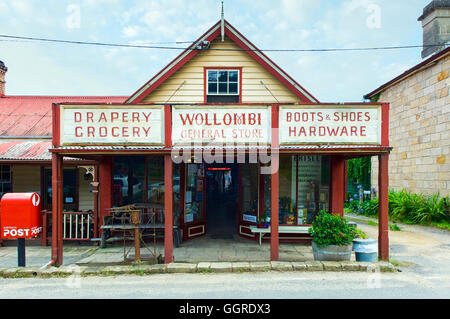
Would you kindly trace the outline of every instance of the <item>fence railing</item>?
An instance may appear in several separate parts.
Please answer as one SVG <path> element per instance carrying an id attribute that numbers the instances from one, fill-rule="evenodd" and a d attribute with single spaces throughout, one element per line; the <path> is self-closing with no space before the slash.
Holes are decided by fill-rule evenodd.
<path id="1" fill-rule="evenodd" d="M 95 230 L 97 226 L 94 217 L 93 211 L 86 211 L 84 212 L 63 212 L 63 228 L 62 230 L 63 240 L 88 241 L 95 237 Z M 43 217 L 43 230 L 41 236 L 41 241 L 43 246 L 46 246 L 52 230 L 51 224 L 52 222 L 52 211 L 42 211 Z"/>

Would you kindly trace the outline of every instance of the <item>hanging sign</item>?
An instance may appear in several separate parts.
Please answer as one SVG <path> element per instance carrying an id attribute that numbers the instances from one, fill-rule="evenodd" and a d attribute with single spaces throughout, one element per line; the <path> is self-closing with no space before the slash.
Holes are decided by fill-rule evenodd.
<path id="1" fill-rule="evenodd" d="M 236 145 L 250 144 L 265 145 L 270 144 L 271 120 L 270 108 L 266 106 L 233 107 L 225 106 L 204 108 L 197 106 L 173 106 L 172 111 L 172 139 L 173 145 L 193 145 L 191 144 L 210 145 L 218 144 L 225 145 L 229 144 Z"/>
<path id="2" fill-rule="evenodd" d="M 61 145 L 105 145 L 109 144 L 118 145 L 164 145 L 164 107 L 148 105 L 144 106 L 134 105 L 104 105 L 100 106 L 92 105 L 60 105 Z"/>
<path id="3" fill-rule="evenodd" d="M 347 144 L 381 144 L 381 105 L 332 105 L 306 106 L 286 106 L 280 107 L 279 123 L 280 131 L 280 144 Z"/>

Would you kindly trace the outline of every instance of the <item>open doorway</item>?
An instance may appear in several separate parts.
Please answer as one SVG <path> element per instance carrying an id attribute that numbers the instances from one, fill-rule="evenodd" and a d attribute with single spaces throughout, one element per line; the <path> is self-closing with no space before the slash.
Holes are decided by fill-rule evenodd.
<path id="1" fill-rule="evenodd" d="M 214 164 L 206 167 L 206 183 L 207 187 L 206 202 L 206 224 L 207 232 L 213 238 L 233 238 L 233 234 L 237 233 L 237 219 L 238 193 L 238 164 Z"/>

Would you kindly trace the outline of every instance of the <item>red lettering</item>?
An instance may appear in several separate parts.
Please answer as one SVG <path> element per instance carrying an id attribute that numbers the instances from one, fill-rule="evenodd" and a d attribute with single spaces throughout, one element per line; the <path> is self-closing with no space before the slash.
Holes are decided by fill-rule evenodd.
<path id="1" fill-rule="evenodd" d="M 101 121 L 107 122 L 105 113 L 103 112 L 101 112 L 98 122 L 102 122 Z"/>
<path id="2" fill-rule="evenodd" d="M 292 113 L 291 112 L 287 112 L 286 115 L 286 122 L 291 122 L 292 118 Z"/>
<path id="3" fill-rule="evenodd" d="M 112 131 L 111 129 L 112 135 L 114 137 L 119 137 L 119 134 L 114 132 L 117 130 L 119 130 L 119 127 L 112 127 Z"/>
<path id="4" fill-rule="evenodd" d="M 75 136 L 78 137 L 83 137 L 83 133 L 78 131 L 82 129 L 82 127 L 75 127 Z"/>
<path id="5" fill-rule="evenodd" d="M 137 121 L 135 122 L 140 122 L 139 117 L 139 113 L 137 112 L 132 112 L 132 120 L 133 122 Z"/>
<path id="6" fill-rule="evenodd" d="M 112 123 L 119 118 L 119 116 L 118 112 L 111 112 L 111 123 Z"/>
<path id="7" fill-rule="evenodd" d="M 99 136 L 102 137 L 106 137 L 107 135 L 107 127 L 102 126 L 102 127 L 99 128 Z"/>
<path id="8" fill-rule="evenodd" d="M 148 137 L 150 129 L 150 126 L 147 128 L 144 127 L 142 128 L 145 133 L 145 137 Z"/>
<path id="9" fill-rule="evenodd" d="M 91 126 L 87 127 L 87 137 L 95 137 L 95 128 Z"/>
<path id="10" fill-rule="evenodd" d="M 74 122 L 81 122 L 82 118 L 82 117 L 80 112 L 74 112 Z"/>
<path id="11" fill-rule="evenodd" d="M 133 137 L 140 137 L 139 131 L 139 127 L 133 127 Z"/>
<path id="12" fill-rule="evenodd" d="M 193 116 L 191 119 L 190 114 L 185 114 L 185 116 L 187 117 L 183 118 L 183 114 L 179 114 L 183 125 L 187 125 L 186 124 L 188 121 L 190 126 L 191 125 L 193 124 Z"/>
<path id="13" fill-rule="evenodd" d="M 125 126 L 126 127 L 122 127 L 122 137 L 129 137 L 128 132 L 129 128 Z"/>
<path id="14" fill-rule="evenodd" d="M 141 113 L 143 114 L 145 118 L 147 123 L 149 122 L 149 119 L 152 112 L 150 112 L 147 114 L 143 112 Z"/>
<path id="15" fill-rule="evenodd" d="M 86 121 L 87 123 L 92 122 L 93 122 L 93 112 L 87 112 L 86 115 Z"/>

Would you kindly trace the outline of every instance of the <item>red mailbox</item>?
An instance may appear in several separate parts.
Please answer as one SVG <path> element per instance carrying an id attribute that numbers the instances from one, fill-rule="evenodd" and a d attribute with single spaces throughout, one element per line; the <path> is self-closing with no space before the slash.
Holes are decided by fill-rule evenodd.
<path id="1" fill-rule="evenodd" d="M 1 198 L 0 207 L 1 237 L 5 239 L 10 238 L 30 238 L 39 234 L 42 230 L 41 203 L 41 199 L 39 193 L 7 193 Z"/>

